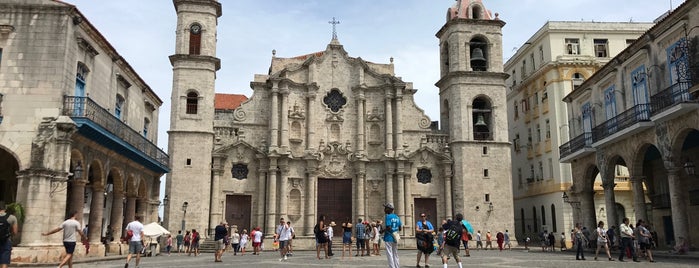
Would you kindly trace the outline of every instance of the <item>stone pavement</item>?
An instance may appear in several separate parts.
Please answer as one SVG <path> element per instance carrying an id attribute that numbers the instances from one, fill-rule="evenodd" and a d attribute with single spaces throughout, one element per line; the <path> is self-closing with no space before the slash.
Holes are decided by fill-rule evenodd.
<path id="1" fill-rule="evenodd" d="M 684 256 L 674 256 L 666 254 L 660 254 L 656 259 L 656 264 L 645 261 L 639 263 L 629 262 L 621 263 L 617 261 L 611 262 L 604 258 L 597 261 L 593 260 L 594 254 L 586 253 L 586 261 L 576 261 L 573 251 L 563 252 L 543 252 L 535 250 L 527 251 L 520 249 L 514 249 L 510 251 L 485 250 L 471 252 L 471 257 L 463 257 L 463 267 L 563 267 L 567 268 L 584 267 L 699 267 L 699 255 L 694 252 Z M 260 268 L 279 267 L 387 267 L 387 263 L 384 250 L 381 256 L 341 258 L 341 251 L 335 251 L 336 255 L 332 258 L 319 260 L 315 258 L 315 252 L 307 251 L 298 251 L 286 261 L 280 263 L 278 252 L 266 251 L 259 255 L 247 254 L 243 256 L 235 256 L 229 251 L 223 256 L 223 263 L 214 263 L 212 253 L 203 254 L 197 257 L 178 256 L 174 254 L 170 256 L 144 257 L 140 267 L 250 267 Z M 90 261 L 73 265 L 77 268 L 98 267 L 110 267 L 119 268 L 124 266 L 124 257 L 114 260 L 79 260 L 80 262 Z M 415 267 L 416 250 L 399 250 L 401 267 Z M 442 267 L 440 259 L 433 254 L 429 262 L 430 266 L 434 268 Z M 452 259 L 449 263 L 449 267 L 458 267 Z M 133 259 L 129 267 L 135 267 Z"/>

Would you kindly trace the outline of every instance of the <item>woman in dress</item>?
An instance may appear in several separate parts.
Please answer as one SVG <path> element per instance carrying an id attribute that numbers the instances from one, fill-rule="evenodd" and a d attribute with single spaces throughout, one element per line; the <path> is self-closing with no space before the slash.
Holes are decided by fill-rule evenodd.
<path id="1" fill-rule="evenodd" d="M 596 230 L 597 234 L 597 246 L 594 259 L 597 260 L 598 255 L 600 248 L 604 247 L 606 251 L 609 261 L 614 261 L 611 257 L 609 248 L 608 244 L 607 231 L 604 227 L 604 223 L 603 221 L 599 221 L 598 226 Z"/>
<path id="2" fill-rule="evenodd" d="M 246 254 L 245 253 L 246 246 L 249 240 L 248 232 L 247 229 L 243 229 L 241 234 L 240 235 L 240 239 L 239 246 L 241 254 L 242 255 Z"/>
<path id="3" fill-rule="evenodd" d="M 347 218 L 345 222 L 342 223 L 343 233 L 342 259 L 343 258 L 344 259 L 346 249 L 349 253 L 348 257 L 349 256 L 351 259 L 352 237 L 352 228 L 353 226 L 351 222 L 351 219 Z"/>
<path id="4" fill-rule="evenodd" d="M 326 235 L 327 227 L 324 223 L 325 219 L 325 215 L 321 215 L 318 220 L 316 225 L 314 228 L 314 233 L 316 241 L 317 258 L 320 259 L 320 250 L 323 249 L 325 254 L 325 258 L 328 259 L 328 251 L 327 247 L 328 243 L 328 239 Z"/>

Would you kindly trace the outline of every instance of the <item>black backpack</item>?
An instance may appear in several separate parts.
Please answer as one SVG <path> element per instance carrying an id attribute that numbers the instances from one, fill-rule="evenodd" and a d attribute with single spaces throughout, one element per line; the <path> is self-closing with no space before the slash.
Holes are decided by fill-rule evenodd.
<path id="1" fill-rule="evenodd" d="M 452 222 L 450 226 L 447 230 L 445 234 L 445 242 L 447 245 L 454 246 L 459 246 L 460 244 L 461 237 L 462 233 L 462 229 L 460 224 L 457 222 Z"/>
<path id="2" fill-rule="evenodd" d="M 4 216 L 0 216 L 0 243 L 3 244 L 10 238 L 11 231 L 10 230 L 11 226 L 8 221 L 10 214 L 5 214 Z"/>

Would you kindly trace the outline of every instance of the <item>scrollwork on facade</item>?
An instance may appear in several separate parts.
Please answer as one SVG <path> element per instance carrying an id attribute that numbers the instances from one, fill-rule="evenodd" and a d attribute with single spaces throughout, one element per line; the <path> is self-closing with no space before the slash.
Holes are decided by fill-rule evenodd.
<path id="1" fill-rule="evenodd" d="M 239 107 L 240 108 L 235 109 L 233 114 L 234 116 L 234 120 L 237 121 L 245 121 L 246 119 L 246 113 L 243 109 Z"/>
<path id="2" fill-rule="evenodd" d="M 294 106 L 287 112 L 289 113 L 288 117 L 292 119 L 297 119 L 301 120 L 305 119 L 305 110 L 301 107 L 296 104 L 294 104 Z"/>
<path id="3" fill-rule="evenodd" d="M 347 172 L 348 162 L 353 161 L 354 152 L 349 141 L 344 144 L 337 142 L 331 142 L 327 144 L 322 140 L 321 140 L 319 148 L 320 160 L 322 161 L 327 159 L 324 164 L 319 167 L 322 172 L 333 177 L 338 177 Z"/>

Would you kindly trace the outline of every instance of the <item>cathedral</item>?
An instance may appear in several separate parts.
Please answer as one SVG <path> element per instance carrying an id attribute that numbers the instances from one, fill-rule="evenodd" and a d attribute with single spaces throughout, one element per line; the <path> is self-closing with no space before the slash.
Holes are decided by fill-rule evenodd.
<path id="1" fill-rule="evenodd" d="M 214 83 L 221 62 L 216 56 L 217 19 L 222 15 L 221 3 L 215 0 L 174 0 L 177 17 L 176 52 L 170 58 L 173 69 L 172 104 L 169 143 L 171 170 L 167 175 L 166 190 L 169 200 L 165 207 L 164 224 L 171 231 L 196 229 L 206 234 L 223 220 L 242 229 L 261 228 L 266 235 L 273 234 L 276 221 L 282 217 L 292 222 L 297 234 L 295 246 L 308 247 L 313 246 L 312 229 L 321 215 L 338 224 L 347 220 L 382 220 L 384 216 L 382 204 L 391 201 L 404 224 L 403 236 L 413 237 L 416 214 L 425 213 L 434 224 L 460 213 L 477 229 L 494 232 L 514 229 L 511 175 L 511 144 L 508 139 L 505 74 L 503 70 L 501 29 L 506 24 L 484 7 L 482 0 L 460 0 L 447 9 L 445 24 L 437 33 L 441 74 L 438 82 L 440 115 L 439 121 L 433 121 L 415 104 L 413 84 L 395 75 L 393 62 L 375 63 L 351 56 L 335 35 L 322 51 L 291 57 L 279 57 L 273 52 L 268 74 L 255 74 L 251 84 L 252 96 L 216 93 Z M 402 246 L 410 247 L 415 244 L 404 241 Z"/>

